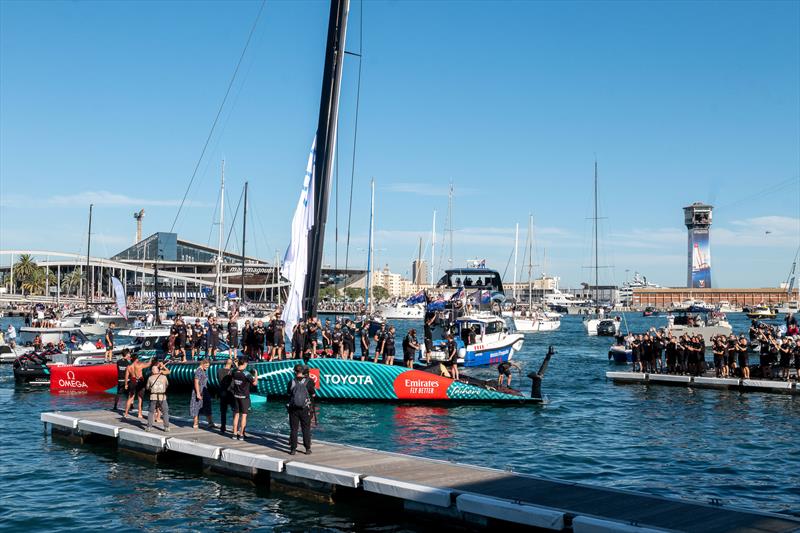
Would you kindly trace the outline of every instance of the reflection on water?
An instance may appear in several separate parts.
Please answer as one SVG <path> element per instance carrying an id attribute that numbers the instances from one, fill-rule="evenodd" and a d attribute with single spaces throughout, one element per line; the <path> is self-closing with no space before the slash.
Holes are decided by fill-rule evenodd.
<path id="1" fill-rule="evenodd" d="M 385 403 L 360 404 L 348 403 L 320 404 L 314 434 L 319 439 L 463 462 L 702 501 L 718 497 L 722 502 L 775 511 L 800 508 L 800 484 L 793 482 L 800 468 L 797 444 L 800 397 L 667 387 L 619 386 L 606 381 L 608 338 L 586 338 L 579 317 L 565 317 L 560 331 L 528 336 L 516 359 L 523 365 L 523 375 L 537 369 L 550 343 L 557 349 L 542 386 L 552 403 L 545 406 L 420 406 Z M 0 433 L 4 459 L 15 467 L 3 470 L 5 494 L 35 494 L 49 505 L 0 506 L 0 521 L 12 529 L 128 529 L 137 527 L 236 530 L 260 527 L 299 530 L 315 528 L 377 530 L 386 527 L 385 517 L 375 517 L 369 510 L 332 508 L 259 492 L 193 471 L 141 462 L 101 448 L 80 446 L 44 437 L 38 415 L 43 410 L 107 408 L 114 404 L 112 395 L 59 394 L 14 388 L 10 365 L 0 366 L 0 415 L 7 430 Z M 283 400 L 255 406 L 248 421 L 250 428 L 286 433 L 288 424 Z M 188 416 L 188 392 L 170 396 L 171 413 Z M 629 315 L 627 321 L 633 330 L 642 331 L 662 321 Z M 470 369 L 468 373 L 484 379 L 496 379 L 496 369 Z M 731 317 L 737 332 L 746 327 L 748 320 L 742 315 Z M 527 390 L 530 380 L 515 378 L 515 386 Z M 401 339 L 407 325 L 400 325 L 397 338 Z"/>

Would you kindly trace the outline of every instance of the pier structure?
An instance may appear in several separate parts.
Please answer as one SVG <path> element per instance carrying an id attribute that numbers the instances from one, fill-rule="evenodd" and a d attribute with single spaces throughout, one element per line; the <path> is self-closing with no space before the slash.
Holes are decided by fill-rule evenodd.
<path id="1" fill-rule="evenodd" d="M 589 533 L 620 532 L 693 531 L 709 533 L 733 531 L 770 533 L 800 531 L 800 518 L 780 514 L 758 512 L 725 506 L 711 497 L 707 502 L 680 500 L 505 471 L 327 442 L 315 442 L 312 455 L 288 455 L 288 438 L 282 435 L 252 433 L 247 441 L 237 441 L 204 429 L 193 429 L 189 420 L 178 420 L 167 434 L 157 428 L 145 433 L 139 423 L 110 410 L 41 413 L 41 420 L 54 436 L 84 442 L 98 441 L 116 448 L 118 452 L 142 455 L 163 463 L 193 462 L 206 470 L 250 480 L 256 485 L 332 503 L 354 501 L 379 511 L 385 509 L 390 513 L 404 512 L 404 520 L 420 520 L 436 526 L 451 528 L 455 525 L 478 530 L 512 530 L 527 529 Z"/>
<path id="2" fill-rule="evenodd" d="M 606 373 L 606 378 L 618 384 L 639 384 L 675 386 L 700 389 L 722 389 L 746 392 L 760 392 L 790 394 L 800 395 L 800 383 L 782 380 L 758 379 L 742 379 L 734 377 L 725 378 L 712 376 L 696 376 L 669 374 L 656 374 L 636 372 L 616 371 L 610 371 Z"/>

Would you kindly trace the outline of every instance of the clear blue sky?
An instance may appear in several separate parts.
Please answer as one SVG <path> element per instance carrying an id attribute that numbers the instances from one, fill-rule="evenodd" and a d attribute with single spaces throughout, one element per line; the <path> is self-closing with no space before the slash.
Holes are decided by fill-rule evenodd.
<path id="1" fill-rule="evenodd" d="M 711 242 L 715 286 L 774 286 L 785 279 L 800 240 L 800 12 L 799 2 L 385 2 L 363 5 L 363 67 L 349 263 L 364 267 L 370 176 L 377 181 L 376 242 L 378 261 L 406 274 L 420 238 L 429 243 L 432 212 L 437 209 L 440 230 L 446 214 L 448 182 L 454 181 L 455 263 L 482 257 L 503 273 L 513 250 L 515 223 L 519 222 L 522 248 L 529 212 L 535 215 L 536 261 L 571 286 L 588 278 L 593 160 L 600 162 L 601 263 L 615 266 L 602 274 L 603 280 L 620 282 L 637 270 L 665 286 L 685 283 L 686 239 L 681 207 L 702 200 L 716 206 Z M 95 202 L 95 252 L 108 256 L 132 243 L 134 210 L 145 208 L 144 233 L 169 229 L 258 8 L 258 2 L 5 2 L 0 2 L 0 247 L 84 251 L 88 203 Z M 225 157 L 230 221 L 245 178 L 252 184 L 249 251 L 268 258 L 284 251 L 317 116 L 328 7 L 326 2 L 268 2 L 176 229 L 182 238 L 216 244 L 215 212 L 221 159 Z M 347 57 L 342 98 L 339 179 L 339 265 L 344 262 L 358 60 Z M 361 4 L 353 0 L 347 48 L 358 51 Z M 326 263 L 334 264 L 335 193 L 330 210 Z M 228 248 L 239 250 L 238 234 Z"/>

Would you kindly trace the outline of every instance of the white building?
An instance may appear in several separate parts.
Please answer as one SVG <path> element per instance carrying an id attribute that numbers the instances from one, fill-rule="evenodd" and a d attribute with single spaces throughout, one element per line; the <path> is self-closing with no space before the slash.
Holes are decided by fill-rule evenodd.
<path id="1" fill-rule="evenodd" d="M 414 292 L 414 283 L 410 280 L 404 279 L 401 275 L 390 272 L 387 264 L 383 270 L 374 271 L 372 277 L 372 287 L 381 286 L 385 288 L 391 297 L 403 297 L 408 296 Z"/>

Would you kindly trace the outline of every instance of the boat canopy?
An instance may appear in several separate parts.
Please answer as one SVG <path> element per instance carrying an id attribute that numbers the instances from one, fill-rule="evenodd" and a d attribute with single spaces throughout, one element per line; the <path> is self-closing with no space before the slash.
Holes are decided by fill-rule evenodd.
<path id="1" fill-rule="evenodd" d="M 494 270 L 483 268 L 458 268 L 445 270 L 445 274 L 437 283 L 437 287 L 456 289 L 462 287 L 467 288 L 484 289 L 502 293 L 504 292 L 501 278 L 498 272 Z"/>

